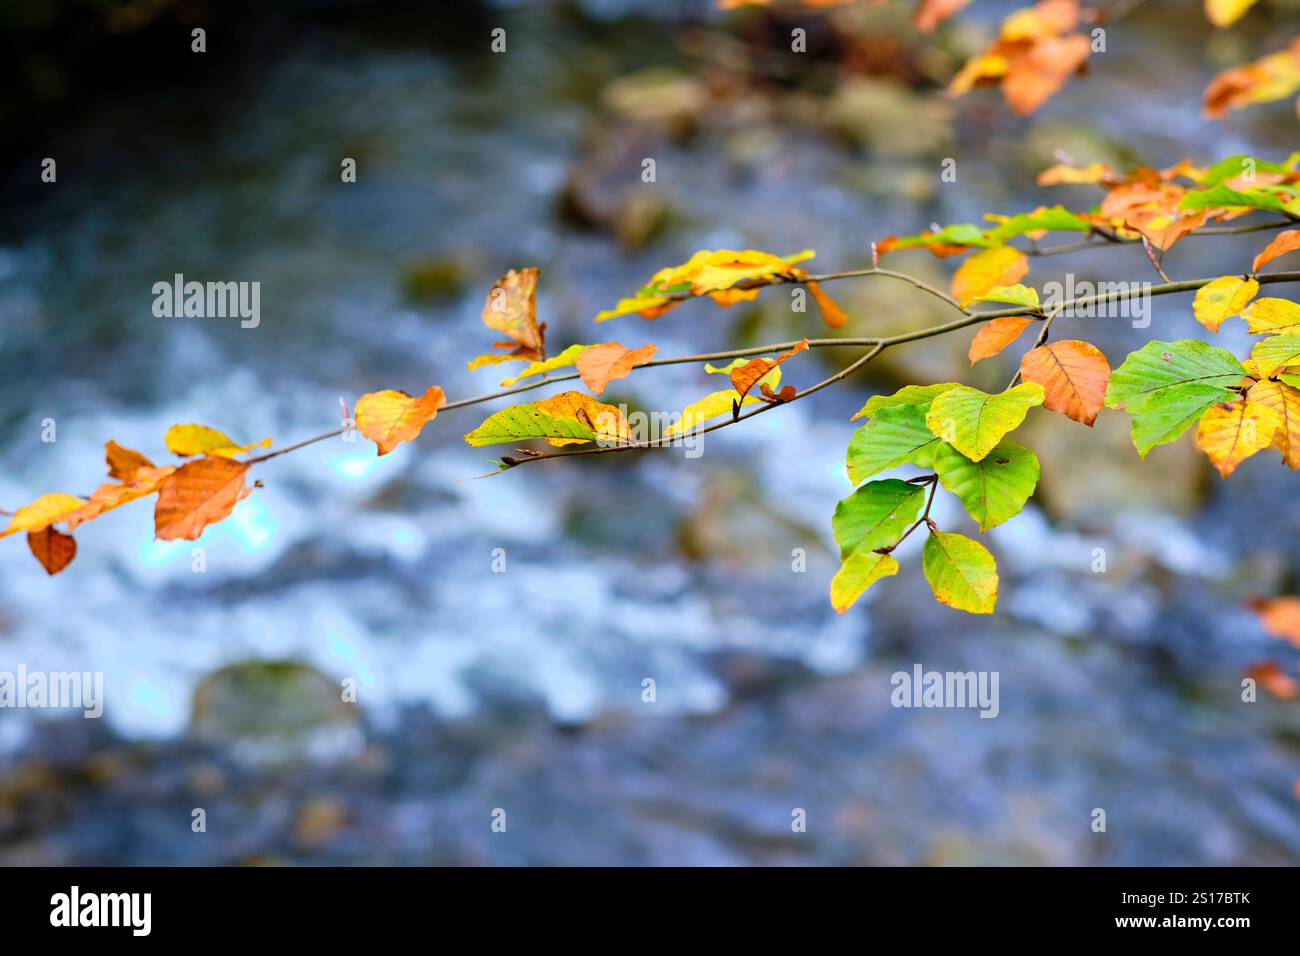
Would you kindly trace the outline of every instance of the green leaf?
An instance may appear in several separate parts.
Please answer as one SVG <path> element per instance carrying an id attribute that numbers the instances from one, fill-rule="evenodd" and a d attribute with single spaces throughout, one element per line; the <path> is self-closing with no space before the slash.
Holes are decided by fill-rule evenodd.
<path id="1" fill-rule="evenodd" d="M 1300 374 L 1280 374 L 1276 377 L 1280 381 L 1295 388 L 1300 388 Z"/>
<path id="2" fill-rule="evenodd" d="M 988 455 L 1004 436 L 1022 423 L 1030 407 L 1043 404 L 1044 396 L 1043 386 L 1033 383 L 1023 383 L 1001 393 L 990 394 L 960 384 L 935 398 L 925 418 L 930 431 L 950 444 L 969 459 L 978 462 Z"/>
<path id="3" fill-rule="evenodd" d="M 843 560 L 854 552 L 892 546 L 916 519 L 924 502 L 926 491 L 925 487 L 894 479 L 885 479 L 866 483 L 837 504 L 832 520 L 832 529 Z"/>
<path id="4" fill-rule="evenodd" d="M 1214 385 L 1233 385 L 1246 373 L 1241 363 L 1227 350 L 1189 339 L 1174 342 L 1152 341 L 1130 355 L 1110 376 L 1105 401 L 1107 407 L 1116 408 L 1122 404 L 1129 413 L 1138 414 L 1146 404 L 1165 389 L 1193 382 Z"/>
<path id="5" fill-rule="evenodd" d="M 1289 195 L 1294 195 L 1294 187 L 1267 185 L 1257 186 L 1242 190 L 1234 190 L 1221 183 L 1209 188 L 1187 192 L 1178 203 L 1181 209 L 1194 209 L 1229 207 L 1240 207 L 1278 211 L 1292 215 L 1300 215 L 1300 199 L 1285 199 Z"/>
<path id="6" fill-rule="evenodd" d="M 906 386 L 889 396 L 872 396 L 851 419 L 869 418 L 881 409 L 898 405 L 914 405 L 927 410 L 934 397 L 952 388 L 956 387 L 956 383 L 940 383 L 925 386 L 911 385 Z"/>
<path id="7" fill-rule="evenodd" d="M 1292 156 L 1285 165 L 1258 159 L 1245 154 L 1238 154 L 1223 159 L 1206 169 L 1200 180 L 1200 186 L 1205 187 L 1215 186 L 1225 181 L 1242 175 L 1249 171 L 1280 174 L 1285 174 L 1291 171 L 1297 154 Z"/>
<path id="8" fill-rule="evenodd" d="M 937 245 L 965 246 L 987 248 L 1003 244 L 988 238 L 985 229 L 974 223 L 950 224 L 937 232 L 927 233 L 887 240 L 889 250 Z"/>
<path id="9" fill-rule="evenodd" d="M 575 419 L 556 418 L 546 414 L 531 404 L 520 404 L 510 406 L 491 415 L 477 428 L 465 435 L 465 441 L 471 445 L 478 446 L 537 438 L 562 438 L 594 441 L 597 436 L 592 429 Z"/>
<path id="10" fill-rule="evenodd" d="M 1255 362 L 1262 377 L 1271 377 L 1278 369 L 1300 364 L 1300 333 L 1290 333 L 1286 334 L 1271 336 L 1260 341 L 1255 345 L 1250 356 Z"/>
<path id="11" fill-rule="evenodd" d="M 884 577 L 896 575 L 900 566 L 892 556 L 868 551 L 858 551 L 845 560 L 831 582 L 830 591 L 831 602 L 837 613 L 843 614 L 871 584 Z"/>
<path id="12" fill-rule="evenodd" d="M 996 563 L 991 553 L 978 542 L 959 534 L 935 531 L 929 535 L 923 549 L 923 568 L 926 579 L 939 602 L 970 613 L 983 614 L 992 613 L 996 602 L 998 583 Z"/>
<path id="13" fill-rule="evenodd" d="M 878 410 L 870 420 L 856 431 L 848 446 L 846 461 L 849 478 L 855 486 L 877 472 L 908 462 L 923 467 L 930 466 L 938 440 L 926 425 L 925 413 L 921 407 L 914 405 L 897 405 Z"/>
<path id="14" fill-rule="evenodd" d="M 1005 437 L 985 458 L 978 462 L 972 461 L 950 446 L 942 444 L 935 453 L 934 466 L 942 486 L 961 500 L 968 514 L 979 524 L 981 531 L 986 531 L 1019 513 L 1032 495 L 1040 476 L 1040 464 L 1034 452 Z"/>
<path id="15" fill-rule="evenodd" d="M 1028 213 L 1024 213 L 1012 216 L 987 233 L 988 238 L 996 242 L 1004 242 L 1009 239 L 1028 233 L 1042 230 L 1059 231 L 1089 232 L 1092 227 L 1090 223 L 1059 204 Z"/>
<path id="16" fill-rule="evenodd" d="M 1188 382 L 1158 390 L 1142 407 L 1141 412 L 1133 417 L 1131 428 L 1132 441 L 1142 459 L 1156 446 L 1173 441 L 1200 418 L 1207 409 L 1216 403 L 1235 399 L 1235 393 L 1225 388 L 1200 382 Z"/>

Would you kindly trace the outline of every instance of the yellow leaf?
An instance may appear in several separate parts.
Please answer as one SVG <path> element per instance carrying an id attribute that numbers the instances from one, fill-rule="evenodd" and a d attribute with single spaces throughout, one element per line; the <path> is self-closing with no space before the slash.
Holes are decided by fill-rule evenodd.
<path id="1" fill-rule="evenodd" d="M 735 403 L 740 402 L 743 406 L 758 404 L 758 399 L 748 395 L 742 401 L 738 393 L 733 389 L 725 389 L 710 393 L 699 400 L 690 404 L 683 409 L 677 421 L 664 430 L 664 436 L 669 437 L 676 434 L 689 432 L 699 425 L 712 419 L 732 412 Z"/>
<path id="2" fill-rule="evenodd" d="M 531 404 L 549 418 L 572 420 L 586 425 L 595 433 L 597 440 L 618 444 L 625 441 L 629 432 L 628 422 L 618 407 L 600 402 L 585 393 L 573 391 L 560 394 Z M 562 438 L 545 438 L 550 445 L 559 446 L 581 443 L 586 439 Z"/>
<path id="3" fill-rule="evenodd" d="M 515 376 L 502 380 L 499 385 L 506 387 L 512 386 L 525 378 L 546 373 L 553 370 L 574 365 L 578 358 L 589 346 L 579 344 L 570 346 L 558 355 L 544 361 L 536 361 L 531 363 Z M 480 358 L 488 358 L 491 356 L 483 356 Z"/>
<path id="4" fill-rule="evenodd" d="M 246 452 L 254 448 L 269 447 L 272 441 L 269 437 L 254 443 L 240 445 L 219 430 L 197 424 L 178 424 L 170 427 L 165 436 L 166 447 L 175 454 L 185 457 L 203 454 L 227 458 Z"/>
<path id="5" fill-rule="evenodd" d="M 1286 464 L 1293 470 L 1300 469 L 1300 390 L 1281 382 L 1271 381 L 1262 381 L 1251 387 L 1248 396 L 1249 401 L 1269 408 L 1277 413 L 1280 421 L 1273 442 L 1281 453 Z"/>
<path id="6" fill-rule="evenodd" d="M 1224 28 L 1230 26 L 1248 11 L 1255 4 L 1256 0 L 1205 0 L 1205 11 L 1208 18 L 1217 28 Z"/>
<path id="7" fill-rule="evenodd" d="M 66 516 L 82 506 L 82 500 L 71 495 L 59 493 L 52 493 L 43 495 L 29 504 L 19 508 L 14 512 L 6 529 L 0 533 L 1 538 L 20 531 L 34 532 L 43 530 L 53 524 L 65 520 Z"/>
<path id="8" fill-rule="evenodd" d="M 1300 304 L 1279 298 L 1262 298 L 1251 303 L 1242 313 L 1251 333 L 1260 334 L 1280 334 L 1300 332 Z"/>
<path id="9" fill-rule="evenodd" d="M 1242 461 L 1271 444 L 1277 430 L 1282 424 L 1280 416 L 1273 408 L 1248 400 L 1239 400 L 1232 403 L 1216 404 L 1206 411 L 1199 424 L 1196 435 L 1196 445 L 1205 452 L 1223 478 L 1227 478 Z"/>
<path id="10" fill-rule="evenodd" d="M 435 384 L 417 399 L 399 390 L 385 390 L 364 395 L 357 401 L 355 417 L 357 428 L 365 437 L 375 442 L 380 456 L 388 453 L 400 443 L 410 441 L 417 437 L 425 424 L 433 420 L 445 402 L 444 391 Z"/>
<path id="11" fill-rule="evenodd" d="M 1211 331 L 1216 333 L 1225 319 L 1241 312 L 1259 290 L 1259 284 L 1256 280 L 1235 276 L 1224 276 L 1214 280 L 1197 290 L 1193 304 L 1195 319 Z"/>
<path id="12" fill-rule="evenodd" d="M 952 294 L 963 307 L 981 298 L 984 294 L 997 287 L 1015 285 L 1029 270 L 1028 261 L 1024 254 L 1009 245 L 979 251 L 964 261 L 953 276 L 951 287 Z"/>

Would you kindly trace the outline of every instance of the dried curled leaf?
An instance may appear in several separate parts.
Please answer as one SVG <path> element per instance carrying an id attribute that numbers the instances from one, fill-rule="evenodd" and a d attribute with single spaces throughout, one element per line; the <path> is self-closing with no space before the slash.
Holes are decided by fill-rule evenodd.
<path id="1" fill-rule="evenodd" d="M 267 437 L 257 442 L 246 444 L 239 444 L 219 430 L 198 424 L 178 424 L 170 427 L 165 435 L 165 444 L 170 451 L 182 457 L 189 457 L 197 455 L 208 455 L 229 458 L 256 448 L 271 446 L 271 438 Z"/>
<path id="2" fill-rule="evenodd" d="M 471 370 L 486 365 L 518 360 L 537 362 L 545 358 L 545 324 L 539 325 L 536 320 L 535 293 L 540 270 L 534 267 L 516 270 L 512 269 L 499 279 L 488 294 L 481 316 L 484 325 L 507 336 L 509 340 L 494 343 L 494 348 L 510 351 L 482 355 L 470 362 L 468 366 Z"/>
<path id="3" fill-rule="evenodd" d="M 1293 229 L 1278 233 L 1254 259 L 1252 265 L 1252 271 L 1258 273 L 1264 265 L 1286 254 L 1300 249 L 1300 229 Z"/>
<path id="4" fill-rule="evenodd" d="M 1216 76 L 1204 92 L 1203 111 L 1208 118 L 1223 118 L 1229 110 L 1288 97 L 1300 89 L 1300 38 L 1294 38 L 1286 49 L 1266 56 L 1253 62 L 1227 69 Z"/>
<path id="5" fill-rule="evenodd" d="M 418 399 L 400 390 L 385 390 L 362 395 L 356 403 L 355 416 L 356 426 L 363 436 L 375 442 L 380 456 L 387 454 L 400 443 L 411 441 L 419 435 L 424 425 L 433 420 L 445 402 L 445 393 L 437 385 L 429 387 Z"/>
<path id="6" fill-rule="evenodd" d="M 756 358 L 736 367 L 730 371 L 730 379 L 737 393 L 743 398 L 762 379 L 770 372 L 788 359 L 809 347 L 808 340 L 804 338 L 789 350 L 779 355 L 776 359 Z"/>
<path id="7" fill-rule="evenodd" d="M 249 467 L 248 463 L 217 456 L 206 456 L 181 466 L 163 483 L 155 507 L 155 535 L 162 540 L 196 540 L 206 527 L 227 517 L 236 505 L 250 490 L 245 488 L 245 478 Z"/>

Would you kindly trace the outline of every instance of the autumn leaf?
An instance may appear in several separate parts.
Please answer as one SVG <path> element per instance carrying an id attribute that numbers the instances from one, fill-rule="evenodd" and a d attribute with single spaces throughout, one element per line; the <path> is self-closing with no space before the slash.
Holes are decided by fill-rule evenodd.
<path id="1" fill-rule="evenodd" d="M 709 295 L 718 304 L 725 307 L 740 301 L 748 301 L 756 297 L 761 286 L 788 277 L 795 277 L 795 263 L 811 258 L 816 254 L 809 249 L 791 256 L 781 257 L 759 251 L 699 250 L 683 265 L 662 269 L 633 297 L 621 299 L 613 309 L 601 311 L 595 316 L 597 322 L 628 314 L 637 314 L 647 318 L 656 318 L 677 305 L 687 296 Z M 734 287 L 743 282 L 743 288 Z"/>
<path id="2" fill-rule="evenodd" d="M 822 320 L 827 327 L 836 328 L 844 327 L 848 320 L 848 316 L 822 288 L 820 283 L 811 281 L 805 284 L 818 306 Z"/>
<path id="3" fill-rule="evenodd" d="M 1268 380 L 1259 382 L 1250 388 L 1247 396 L 1250 402 L 1272 409 L 1278 415 L 1279 423 L 1273 439 L 1274 446 L 1280 451 L 1285 462 L 1293 471 L 1300 468 L 1300 390 L 1286 383 Z"/>
<path id="4" fill-rule="evenodd" d="M 631 351 L 615 341 L 589 347 L 578 355 L 576 362 L 583 383 L 597 396 L 602 395 L 610 381 L 627 377 L 633 367 L 650 362 L 657 350 L 657 346 L 648 344 Z"/>
<path id="5" fill-rule="evenodd" d="M 1248 11 L 1257 0 L 1205 0 L 1205 9 L 1207 17 L 1216 27 L 1223 28 L 1231 25 Z"/>
<path id="6" fill-rule="evenodd" d="M 269 437 L 257 442 L 246 444 L 239 444 L 219 430 L 197 424 L 178 424 L 170 427 L 164 437 L 166 447 L 173 453 L 183 457 L 202 455 L 230 458 L 255 448 L 269 447 L 272 441 Z"/>
<path id="7" fill-rule="evenodd" d="M 561 368 L 574 366 L 579 356 L 591 346 L 576 344 L 565 349 L 558 355 L 546 360 L 532 362 L 516 375 L 502 380 L 499 384 L 503 387 L 513 386 L 523 379 L 542 374 Z"/>
<path id="8" fill-rule="evenodd" d="M 1300 248 L 1300 229 L 1294 229 L 1281 232 L 1275 236 L 1261 252 L 1254 259 L 1252 265 L 1252 272 L 1258 273 L 1263 265 Z"/>
<path id="9" fill-rule="evenodd" d="M 941 603 L 974 614 L 989 614 L 994 612 L 998 586 L 996 563 L 991 553 L 979 543 L 960 534 L 932 531 L 927 538 L 923 551 L 923 571 L 935 597 Z"/>
<path id="10" fill-rule="evenodd" d="M 365 394 L 358 399 L 355 409 L 356 426 L 363 436 L 376 443 L 379 456 L 387 454 L 399 444 L 414 440 L 420 433 L 424 425 L 433 420 L 445 402 L 445 393 L 437 385 L 429 387 L 418 399 L 400 390 L 384 390 Z"/>
<path id="11" fill-rule="evenodd" d="M 1077 340 L 1062 340 L 1034 348 L 1022 357 L 1021 376 L 1024 381 L 1042 385 L 1045 395 L 1042 406 L 1091 427 L 1104 403 L 1110 367 L 1103 353 L 1090 343 Z"/>
<path id="12" fill-rule="evenodd" d="M 970 365 L 998 354 L 1014 341 L 1024 329 L 1036 320 L 1030 316 L 1007 316 L 994 319 L 983 325 L 978 331 L 969 348 Z"/>
<path id="13" fill-rule="evenodd" d="M 1295 365 L 1300 365 L 1300 332 L 1267 337 L 1257 343 L 1252 350 L 1251 357 L 1255 362 L 1261 376 L 1270 378 L 1280 369 Z"/>
<path id="14" fill-rule="evenodd" d="M 616 444 L 623 444 L 629 432 L 627 420 L 616 406 L 601 403 L 585 393 L 570 391 L 534 403 L 513 405 L 492 414 L 477 428 L 465 436 L 466 443 L 475 446 L 544 438 L 549 444 L 558 446 L 599 440 Z"/>
<path id="15" fill-rule="evenodd" d="M 1195 319 L 1212 332 L 1217 332 L 1225 319 L 1240 313 L 1258 292 L 1259 284 L 1255 279 L 1238 276 L 1223 276 L 1212 281 L 1198 289 L 1194 298 L 1193 309 Z"/>
<path id="16" fill-rule="evenodd" d="M 1224 386 L 1236 384 L 1245 374 L 1245 369 L 1232 353 L 1197 340 L 1191 339 L 1172 342 L 1153 340 L 1129 355 L 1123 363 L 1112 372 L 1107 386 L 1105 405 L 1112 408 L 1123 407 L 1132 414 L 1139 414 L 1145 405 L 1167 389 L 1189 383 Z"/>
<path id="17" fill-rule="evenodd" d="M 230 514 L 236 503 L 248 493 L 244 483 L 249 463 L 218 456 L 206 456 L 181 466 L 162 484 L 155 508 L 155 535 L 162 540 L 194 540 L 200 537 L 206 527 L 222 520 Z"/>
<path id="18" fill-rule="evenodd" d="M 1038 384 L 1026 382 L 998 394 L 989 394 L 967 386 L 959 385 L 937 396 L 925 416 L 926 425 L 934 435 L 947 442 L 972 461 L 979 461 L 989 454 L 1005 435 L 1021 424 L 1030 408 L 1043 403 L 1045 390 Z"/>
<path id="19" fill-rule="evenodd" d="M 1257 103 L 1270 101 L 1290 96 L 1300 88 L 1300 37 L 1292 40 L 1286 49 L 1266 56 L 1258 60 L 1223 71 L 1215 77 L 1205 91 L 1203 98 L 1203 113 L 1210 118 L 1223 118 L 1229 109 L 1236 109 Z"/>
<path id="20" fill-rule="evenodd" d="M 981 298 L 992 289 L 1017 283 L 1029 270 L 1028 260 L 1022 252 L 1010 246 L 1002 246 L 975 253 L 962 263 L 952 278 L 951 293 L 963 307 Z"/>
<path id="21" fill-rule="evenodd" d="M 1282 423 L 1276 410 L 1248 400 L 1239 400 L 1232 403 L 1216 404 L 1206 411 L 1200 422 L 1196 436 L 1196 444 L 1207 456 L 1223 478 L 1227 478 L 1242 461 L 1271 444 L 1275 433 Z"/>
<path id="22" fill-rule="evenodd" d="M 545 359 L 545 324 L 539 325 L 536 320 L 536 287 L 540 270 L 534 267 L 516 270 L 512 269 L 499 279 L 490 291 L 481 313 L 481 321 L 489 328 L 506 335 L 508 340 L 494 343 L 493 348 L 510 350 L 502 353 L 489 353 L 472 360 L 468 367 L 473 370 L 484 365 L 516 360 L 535 362 Z"/>
<path id="23" fill-rule="evenodd" d="M 966 6 L 971 0 L 920 0 L 914 18 L 914 22 L 918 29 L 924 32 L 931 32 L 942 22 Z"/>
<path id="24" fill-rule="evenodd" d="M 1274 636 L 1289 641 L 1300 649 L 1300 597 L 1290 596 L 1283 596 L 1271 599 L 1252 599 L 1246 603 L 1257 614 L 1265 631 Z"/>
<path id="25" fill-rule="evenodd" d="M 1036 181 L 1038 186 L 1090 184 L 1100 184 L 1115 177 L 1114 171 L 1108 164 L 1094 163 L 1081 167 L 1062 163 L 1052 166 L 1038 174 Z"/>
<path id="26" fill-rule="evenodd" d="M 121 446 L 111 439 L 105 444 L 106 460 L 109 476 L 124 482 L 131 482 L 139 470 L 154 468 L 153 462 L 145 456 L 138 452 Z"/>
<path id="27" fill-rule="evenodd" d="M 30 550 L 45 569 L 49 575 L 55 575 L 64 569 L 76 556 L 76 543 L 73 537 L 62 533 L 50 526 L 38 531 L 28 532 L 27 539 Z"/>
<path id="28" fill-rule="evenodd" d="M 1288 675 L 1277 662 L 1271 661 L 1253 665 L 1246 668 L 1246 675 L 1257 681 L 1259 685 L 1275 696 L 1282 699 L 1293 699 L 1300 695 L 1300 682 Z"/>
<path id="29" fill-rule="evenodd" d="M 1040 463 L 1032 451 L 1005 437 L 993 450 L 979 462 L 973 462 L 949 445 L 941 444 L 934 454 L 934 468 L 943 487 L 961 500 L 966 511 L 979 525 L 981 531 L 987 531 L 1019 513 L 1032 495 L 1040 476 Z"/>
<path id="30" fill-rule="evenodd" d="M 1278 298 L 1262 298 L 1251 303 L 1242 313 L 1250 332 L 1256 334 L 1283 334 L 1300 332 L 1300 304 Z"/>
<path id="31" fill-rule="evenodd" d="M 978 297 L 978 301 L 997 301 L 1039 309 L 1041 305 L 1037 290 L 1022 284 L 1015 284 L 1008 286 L 995 286 Z"/>
<path id="32" fill-rule="evenodd" d="M 29 504 L 18 508 L 11 517 L 8 526 L 0 534 L 1 538 L 21 531 L 34 532 L 43 530 L 53 524 L 66 520 L 67 515 L 82 506 L 82 500 L 71 495 L 60 493 L 49 493 L 41 496 Z"/>
<path id="33" fill-rule="evenodd" d="M 800 352 L 808 349 L 808 339 L 804 338 L 789 350 L 779 355 L 776 359 L 758 358 L 750 360 L 730 371 L 730 379 L 736 391 L 742 398 L 747 395 L 751 388 L 772 370 Z"/>
<path id="34" fill-rule="evenodd" d="M 158 467 L 140 467 L 131 473 L 130 479 L 119 483 L 105 483 L 96 488 L 81 506 L 66 516 L 69 532 L 81 524 L 130 502 L 157 492 L 165 481 L 177 470 L 175 466 Z"/>

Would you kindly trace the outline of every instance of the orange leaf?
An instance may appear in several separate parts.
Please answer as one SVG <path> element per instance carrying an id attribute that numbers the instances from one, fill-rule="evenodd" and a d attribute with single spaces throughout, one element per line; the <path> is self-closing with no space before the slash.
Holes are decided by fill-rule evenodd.
<path id="1" fill-rule="evenodd" d="M 206 456 L 179 467 L 163 484 L 155 508 L 155 537 L 164 540 L 196 540 L 208 525 L 221 521 L 230 514 L 235 504 L 249 491 L 245 487 L 245 476 L 250 464 L 246 462 L 215 456 Z"/>
<path id="2" fill-rule="evenodd" d="M 367 438 L 375 442 L 380 456 L 392 451 L 398 444 L 412 440 L 418 436 L 424 425 L 433 420 L 445 402 L 445 393 L 436 385 L 431 387 L 418 399 L 400 390 L 386 390 L 364 394 L 356 402 L 355 419 L 358 430 Z"/>
<path id="3" fill-rule="evenodd" d="M 1256 680 L 1258 684 L 1275 696 L 1284 699 L 1290 699 L 1300 696 L 1300 682 L 1286 674 L 1278 662 L 1270 661 L 1250 666 L 1246 670 L 1247 676 Z"/>
<path id="4" fill-rule="evenodd" d="M 932 32 L 940 22 L 948 18 L 968 4 L 971 0 L 921 0 L 914 16 L 914 21 L 917 28 L 924 32 Z"/>
<path id="5" fill-rule="evenodd" d="M 1227 478 L 1244 459 L 1269 446 L 1280 423 L 1279 415 L 1272 409 L 1248 400 L 1238 400 L 1231 403 L 1216 404 L 1206 411 L 1198 425 L 1196 443 L 1207 455 L 1223 478 Z"/>
<path id="6" fill-rule="evenodd" d="M 108 483 L 100 485 L 80 507 L 66 516 L 69 532 L 80 524 L 94 519 L 106 512 L 158 491 L 164 481 L 177 469 L 173 466 L 155 467 L 140 467 L 133 473 L 131 481 L 118 484 Z"/>
<path id="7" fill-rule="evenodd" d="M 140 453 L 119 445 L 115 441 L 111 440 L 105 444 L 106 459 L 109 476 L 124 482 L 132 481 L 136 472 L 142 468 L 153 468 L 153 462 Z"/>
<path id="8" fill-rule="evenodd" d="M 806 286 L 819 307 L 822 320 L 826 325 L 832 328 L 840 328 L 848 322 L 848 316 L 824 291 L 818 282 L 808 282 Z"/>
<path id="9" fill-rule="evenodd" d="M 596 396 L 601 396 L 611 380 L 626 378 L 633 367 L 647 363 L 657 351 L 657 346 L 648 344 L 631 351 L 615 341 L 586 348 L 577 358 L 576 365 L 583 382 Z"/>
<path id="10" fill-rule="evenodd" d="M 1111 369 L 1104 355 L 1094 345 L 1078 340 L 1064 340 L 1035 348 L 1022 358 L 1021 375 L 1024 380 L 1042 385 L 1045 393 L 1043 406 L 1091 427 L 1103 405 Z"/>
<path id="11" fill-rule="evenodd" d="M 1258 272 L 1263 265 L 1287 253 L 1300 249 L 1300 228 L 1281 232 L 1272 239 L 1268 244 L 1255 258 L 1252 265 L 1252 272 Z"/>
<path id="12" fill-rule="evenodd" d="M 40 531 L 29 532 L 27 538 L 29 547 L 33 554 L 46 570 L 49 575 L 57 574 L 72 561 L 76 553 L 76 542 L 71 536 L 61 533 L 50 526 Z"/>
<path id="13" fill-rule="evenodd" d="M 1266 600 L 1257 598 L 1249 600 L 1247 604 L 1259 617 L 1263 628 L 1272 635 L 1290 642 L 1300 649 L 1300 597 L 1284 596 Z"/>
<path id="14" fill-rule="evenodd" d="M 1032 317 L 1022 316 L 1007 316 L 991 320 L 980 328 L 970 346 L 969 355 L 971 366 L 981 360 L 998 354 L 1015 340 L 1027 326 L 1035 321 Z"/>
<path id="15" fill-rule="evenodd" d="M 740 398 L 743 399 L 756 382 L 774 368 L 789 358 L 809 347 L 807 337 L 788 351 L 779 355 L 777 359 L 756 358 L 734 368 L 730 373 L 730 379 Z"/>
<path id="16" fill-rule="evenodd" d="M 1071 75 L 1082 68 L 1092 50 L 1089 39 L 1080 33 L 1067 36 L 1040 40 L 1024 55 L 1013 59 L 1002 85 L 1003 95 L 1015 111 L 1024 116 L 1032 113 L 1061 88 Z"/>

